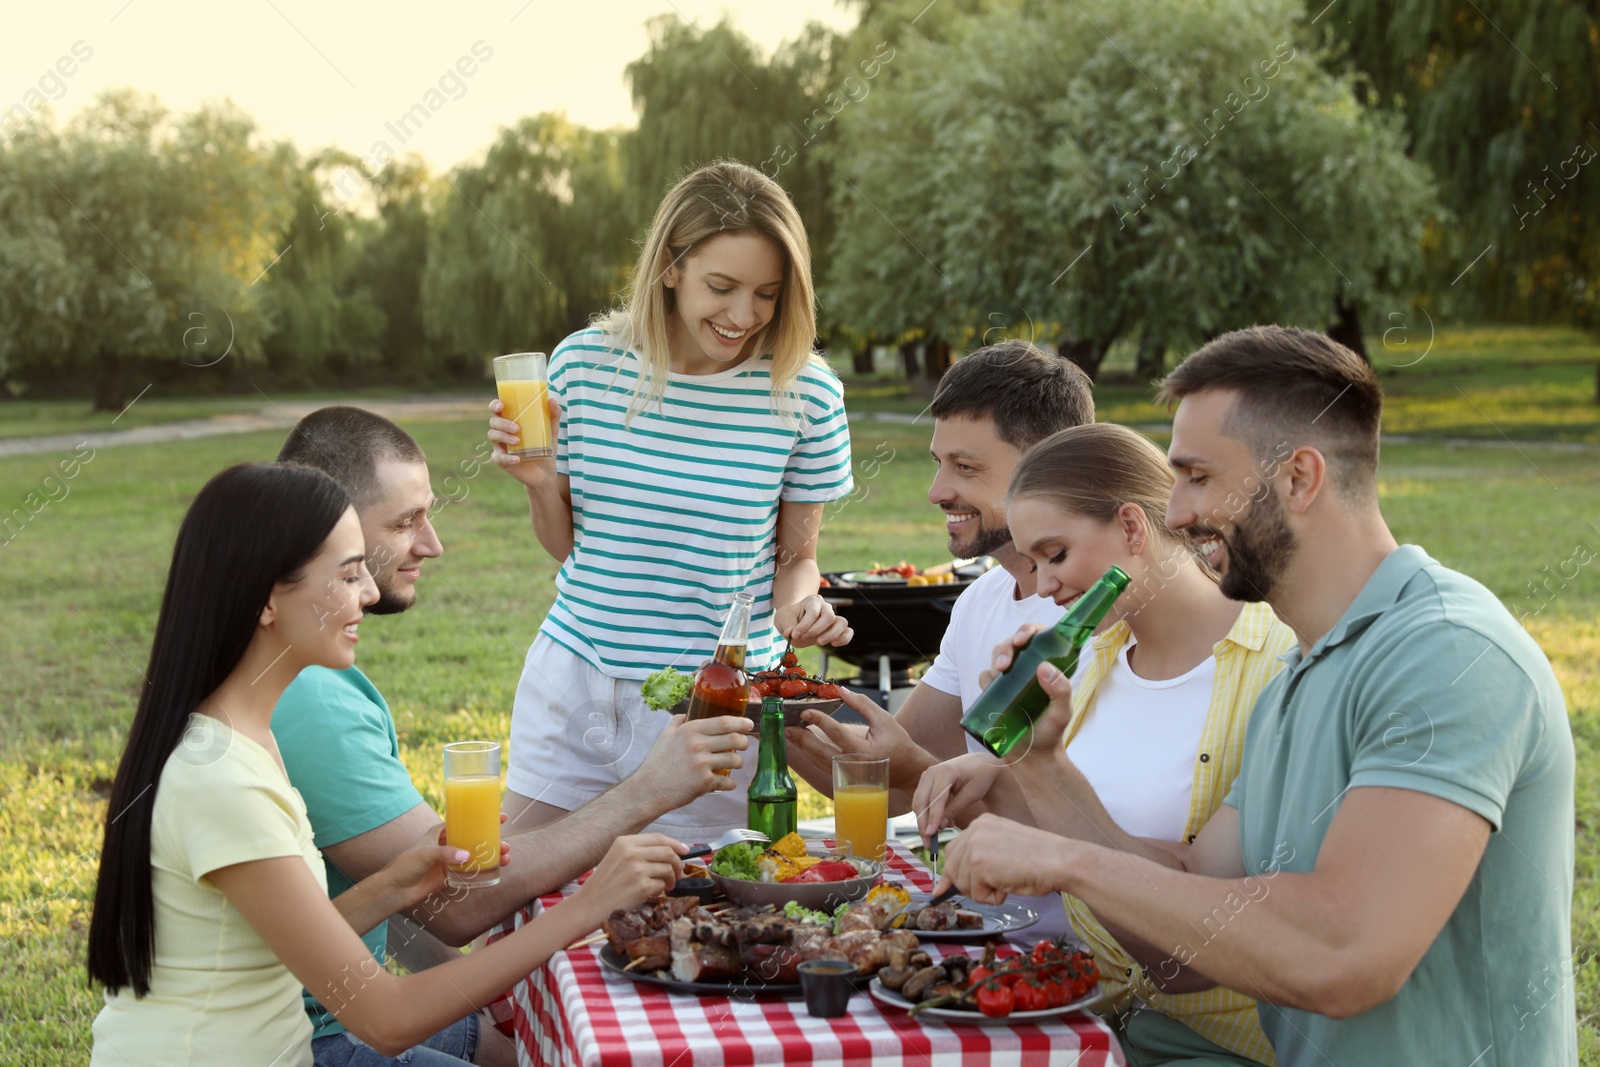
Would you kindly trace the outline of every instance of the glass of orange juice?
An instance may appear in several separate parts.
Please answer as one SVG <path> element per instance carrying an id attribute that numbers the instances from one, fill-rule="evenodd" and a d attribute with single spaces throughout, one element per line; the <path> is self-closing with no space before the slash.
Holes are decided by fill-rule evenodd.
<path id="1" fill-rule="evenodd" d="M 839 847 L 853 856 L 877 860 L 885 859 L 885 843 L 888 820 L 888 757 L 872 757 L 842 754 L 834 756 L 832 762 L 836 833 Z"/>
<path id="2" fill-rule="evenodd" d="M 446 880 L 453 886 L 493 886 L 500 882 L 501 745 L 488 741 L 465 741 L 445 744 L 444 752 L 446 844 L 471 853 L 467 864 L 449 869 Z"/>
<path id="3" fill-rule="evenodd" d="M 543 352 L 506 354 L 495 358 L 494 367 L 498 393 L 502 406 L 501 417 L 517 423 L 519 428 L 518 444 L 508 447 L 509 453 L 520 458 L 542 458 L 554 455 L 548 399 L 548 381 L 547 358 Z"/>

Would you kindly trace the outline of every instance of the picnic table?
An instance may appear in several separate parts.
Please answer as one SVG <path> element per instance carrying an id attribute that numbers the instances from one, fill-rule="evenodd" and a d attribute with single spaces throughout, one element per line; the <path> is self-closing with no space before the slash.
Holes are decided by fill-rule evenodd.
<path id="1" fill-rule="evenodd" d="M 1007 1025 L 966 1025 L 907 1018 L 902 1011 L 880 1005 L 864 990 L 852 997 L 847 1015 L 834 1019 L 812 1018 L 800 999 L 758 998 L 735 989 L 732 996 L 705 997 L 677 994 L 629 980 L 602 968 L 598 946 L 558 953 L 510 992 L 511 1027 L 523 1067 L 741 1067 L 756 1064 L 804 1064 L 808 1067 L 865 1066 L 874 1063 L 1051 1065 L 1119 1067 L 1126 1061 L 1109 1027 L 1094 1014 L 1075 1013 L 1047 1021 Z M 906 847 L 890 839 L 884 878 L 924 892 L 933 889 L 933 876 Z M 572 884 L 527 907 L 490 933 L 491 944 L 576 890 Z"/>

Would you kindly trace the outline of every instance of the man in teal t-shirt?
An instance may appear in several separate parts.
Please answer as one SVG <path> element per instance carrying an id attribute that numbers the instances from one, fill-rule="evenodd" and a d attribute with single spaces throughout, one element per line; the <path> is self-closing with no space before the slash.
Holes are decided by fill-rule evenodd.
<path id="1" fill-rule="evenodd" d="M 287 688 L 273 712 L 272 728 L 292 784 L 303 797 L 333 897 L 380 869 L 442 821 L 416 790 L 401 759 L 394 721 L 384 698 L 358 667 L 344 671 L 308 668 Z M 510 863 L 502 868 L 500 884 L 427 904 L 410 915 L 403 934 L 382 923 L 363 937 L 379 961 L 391 954 L 412 971 L 448 961 L 463 946 L 535 898 L 559 887 L 595 865 L 615 838 L 637 832 L 664 814 L 726 784 L 714 766 L 747 743 L 742 731 L 730 732 L 721 718 L 669 725 L 635 774 L 557 823 L 510 838 Z M 413 607 L 423 564 L 444 552 L 429 519 L 434 503 L 425 456 L 410 435 L 389 420 L 355 407 L 327 407 L 307 416 L 291 432 L 277 459 L 318 467 L 336 479 L 350 495 L 362 523 L 370 570 L 381 595 L 368 614 L 395 614 Z M 307 992 L 305 1005 L 314 1025 L 313 1054 L 317 1067 L 374 1067 L 381 1064 L 515 1063 L 513 1046 L 473 1014 L 398 1058 L 385 1058 L 356 1040 Z"/>
<path id="2" fill-rule="evenodd" d="M 1371 365 L 1321 334 L 1264 326 L 1224 335 L 1190 356 L 1162 385 L 1162 398 L 1176 404 L 1169 458 L 1177 478 L 1166 518 L 1219 573 L 1222 592 L 1238 600 L 1266 601 L 1297 633 L 1300 645 L 1254 705 L 1239 775 L 1226 802 L 1188 846 L 1163 851 L 1116 828 L 1058 741 L 1070 714 L 1070 685 L 1056 672 L 1040 670 L 1052 703 L 1011 772 L 1031 804 L 1053 805 L 1066 838 L 983 815 L 950 847 L 945 875 L 978 901 L 1057 888 L 1085 901 L 1172 994 L 1225 985 L 1257 998 L 1263 1026 L 1283 1067 L 1449 1064 L 1470 1067 L 1576 1064 L 1576 1034 L 1570 930 L 1574 866 L 1574 750 L 1562 693 L 1546 656 L 1488 589 L 1394 539 L 1378 507 L 1377 476 L 1381 394 Z M 1159 589 L 1142 610 L 1161 611 Z"/>

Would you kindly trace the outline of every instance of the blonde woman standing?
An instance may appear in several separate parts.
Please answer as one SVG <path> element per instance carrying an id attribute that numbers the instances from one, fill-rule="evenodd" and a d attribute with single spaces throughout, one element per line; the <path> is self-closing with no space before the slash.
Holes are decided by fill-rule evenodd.
<path id="1" fill-rule="evenodd" d="M 1163 522 L 1174 479 L 1162 451 L 1133 429 L 1102 423 L 1066 429 L 1030 448 L 1013 473 L 1006 510 L 1015 545 L 1035 566 L 1038 593 L 1066 607 L 1115 564 L 1132 579 L 1081 659 L 1073 683 L 1073 715 L 1065 734 L 1065 754 L 1092 784 L 1110 819 L 1128 833 L 1156 841 L 1189 842 L 1221 804 L 1237 774 L 1249 714 L 1261 690 L 1281 666 L 1278 657 L 1296 642 L 1293 633 L 1265 603 L 1244 604 L 1227 598 L 1185 538 L 1170 532 Z M 1068 918 L 1096 953 L 1110 1010 L 1121 1015 L 1128 1062 L 1139 1067 L 1176 1061 L 1247 1065 L 1276 1063 L 1250 998 L 1220 987 L 1187 993 L 1167 982 L 1180 967 L 1145 969 L 1081 901 L 1067 895 Z M 997 813 L 1073 837 L 1092 831 L 1083 812 L 1067 811 L 1059 795 L 988 756 L 968 755 L 928 770 L 919 784 L 915 805 L 929 834 L 984 799 L 996 811 L 990 788 L 1001 774 L 1014 774 L 1028 808 Z M 995 665 L 1009 664 L 1009 643 Z"/>
<path id="2" fill-rule="evenodd" d="M 534 535 L 560 566 L 556 600 L 527 656 L 514 704 L 505 808 L 512 832 L 555 820 L 632 774 L 670 719 L 642 703 L 640 682 L 669 664 L 689 673 L 713 654 L 723 618 L 739 591 L 755 596 L 746 668 L 766 668 L 789 640 L 796 646 L 846 643 L 852 632 L 820 597 L 816 553 L 823 505 L 852 491 L 848 426 L 840 381 L 813 352 L 815 325 L 809 246 L 799 215 L 781 187 L 751 167 L 722 161 L 700 168 L 673 186 L 658 208 L 637 262 L 626 304 L 564 340 L 551 355 L 550 388 L 558 451 L 551 460 L 518 460 L 504 452 L 518 430 L 492 401 L 489 435 L 499 464 L 527 488 Z M 728 784 L 651 826 L 699 842 L 745 822 L 745 719 L 726 716 Z"/>

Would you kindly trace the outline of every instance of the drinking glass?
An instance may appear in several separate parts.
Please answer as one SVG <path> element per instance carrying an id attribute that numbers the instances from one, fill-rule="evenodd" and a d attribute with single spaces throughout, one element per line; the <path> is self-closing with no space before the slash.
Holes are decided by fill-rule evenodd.
<path id="1" fill-rule="evenodd" d="M 448 870 L 447 881 L 452 886 L 493 886 L 500 882 L 501 745 L 488 741 L 465 741 L 445 744 L 444 749 L 446 844 L 470 852 L 469 862 Z"/>
<path id="2" fill-rule="evenodd" d="M 544 353 L 533 352 L 503 355 L 495 358 L 494 366 L 499 398 L 502 404 L 501 417 L 516 422 L 519 428 L 518 444 L 507 447 L 509 454 L 522 458 L 540 458 L 554 456 L 548 400 L 548 382 L 547 359 Z"/>
<path id="3" fill-rule="evenodd" d="M 832 760 L 836 834 L 840 848 L 856 857 L 878 860 L 885 859 L 885 843 L 888 818 L 888 758 L 840 754 Z"/>

